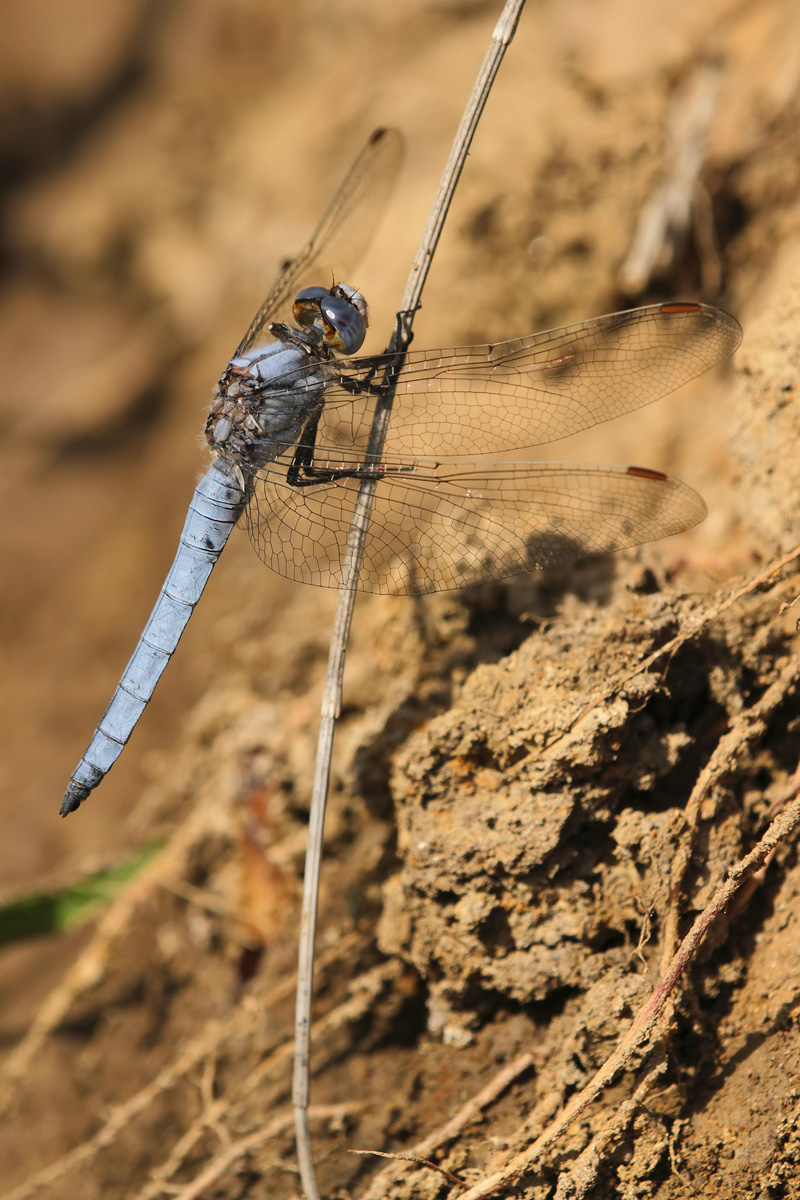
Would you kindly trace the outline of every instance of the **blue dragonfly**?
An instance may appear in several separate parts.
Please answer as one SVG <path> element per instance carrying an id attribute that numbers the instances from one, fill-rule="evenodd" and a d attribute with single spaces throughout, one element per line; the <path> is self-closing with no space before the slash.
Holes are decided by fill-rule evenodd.
<path id="1" fill-rule="evenodd" d="M 649 404 L 731 356 L 742 334 L 734 317 L 711 306 L 687 302 L 661 303 L 487 345 L 359 356 L 368 324 L 367 300 L 343 280 L 373 233 L 402 158 L 402 140 L 394 130 L 377 130 L 357 159 L 309 243 L 284 269 L 219 379 L 205 426 L 212 462 L 195 490 L 172 567 L 114 696 L 67 788 L 60 814 L 74 812 L 103 778 L 123 750 L 172 654 L 235 524 L 244 513 L 254 550 L 270 568 L 294 580 L 330 587 L 339 584 L 358 485 L 367 476 L 378 480 L 359 579 L 361 590 L 414 595 L 465 586 L 641 544 L 688 529 L 705 516 L 704 500 L 688 485 L 657 470 L 631 466 L 487 461 L 483 456 L 550 443 Z M 367 446 L 375 403 L 387 385 L 396 390 L 384 451 L 373 461 Z"/>

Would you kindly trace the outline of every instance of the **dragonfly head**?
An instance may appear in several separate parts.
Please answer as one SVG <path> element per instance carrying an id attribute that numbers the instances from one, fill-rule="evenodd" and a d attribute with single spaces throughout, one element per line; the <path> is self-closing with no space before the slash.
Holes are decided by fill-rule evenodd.
<path id="1" fill-rule="evenodd" d="M 363 295 L 347 285 L 339 284 L 330 289 L 319 286 L 308 287 L 298 292 L 293 305 L 293 317 L 301 328 L 310 328 L 317 325 L 324 339 L 331 348 L 340 354 L 353 355 L 360 349 L 365 339 L 368 322 L 366 301 Z"/>

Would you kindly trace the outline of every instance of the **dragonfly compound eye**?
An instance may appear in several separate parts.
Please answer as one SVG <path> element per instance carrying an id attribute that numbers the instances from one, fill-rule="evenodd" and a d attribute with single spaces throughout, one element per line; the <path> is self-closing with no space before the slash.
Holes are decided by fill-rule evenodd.
<path id="1" fill-rule="evenodd" d="M 298 293 L 294 301 L 292 310 L 295 321 L 303 328 L 310 328 L 320 317 L 320 302 L 330 295 L 329 289 L 321 286 L 312 286 L 303 289 Z"/>
<path id="2" fill-rule="evenodd" d="M 325 339 L 333 349 L 345 354 L 352 355 L 360 349 L 365 339 L 367 326 L 366 305 L 360 294 L 340 286 L 326 296 L 320 303 L 320 311 Z"/>

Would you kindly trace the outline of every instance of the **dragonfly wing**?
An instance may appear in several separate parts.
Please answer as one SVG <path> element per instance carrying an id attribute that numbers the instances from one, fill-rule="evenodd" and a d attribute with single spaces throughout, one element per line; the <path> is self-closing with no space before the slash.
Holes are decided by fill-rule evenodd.
<path id="1" fill-rule="evenodd" d="M 649 404 L 731 356 L 742 338 L 739 324 L 730 314 L 702 304 L 672 303 L 639 308 L 492 345 L 410 352 L 398 376 L 396 396 L 386 443 L 386 452 L 466 456 L 548 444 Z"/>
<path id="2" fill-rule="evenodd" d="M 386 472 L 377 485 L 367 536 L 359 585 L 362 590 L 407 595 L 451 589 L 618 550 L 682 531 L 702 520 L 706 511 L 702 497 L 678 480 L 650 469 L 572 464 L 515 464 L 441 463 L 411 459 L 381 460 Z M 247 525 L 257 554 L 274 570 L 296 581 L 338 587 L 358 486 L 356 478 L 298 488 L 287 484 L 285 470 L 273 463 L 255 478 Z M 359 460 L 333 451 L 328 460 L 315 456 L 317 467 L 355 466 Z"/>
<path id="3" fill-rule="evenodd" d="M 347 276 L 368 246 L 394 182 L 403 156 L 403 139 L 396 130 L 379 128 L 371 136 L 364 149 L 356 160 L 323 217 L 317 230 L 304 248 L 285 268 L 254 318 L 236 352 L 235 357 L 267 338 L 267 326 L 273 320 L 291 320 L 291 305 L 298 291 L 311 284 L 327 285 L 331 273 L 338 282 L 347 282 Z"/>

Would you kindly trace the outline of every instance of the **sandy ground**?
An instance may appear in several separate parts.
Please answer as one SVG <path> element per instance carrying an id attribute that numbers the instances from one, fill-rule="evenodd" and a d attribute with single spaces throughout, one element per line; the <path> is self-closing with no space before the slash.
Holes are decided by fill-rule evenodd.
<path id="1" fill-rule="evenodd" d="M 497 1196 L 787 1198 L 798 1194 L 798 866 L 793 843 L 780 847 L 765 875 L 718 920 L 660 1024 L 581 1117 L 556 1134 L 552 1123 L 602 1064 L 636 1017 L 681 938 L 735 863 L 757 842 L 797 768 L 796 567 L 771 568 L 800 533 L 795 461 L 800 334 L 800 11 L 791 0 L 663 4 L 568 0 L 527 10 L 479 129 L 416 325 L 417 346 L 490 341 L 672 296 L 708 301 L 735 313 L 746 333 L 735 361 L 649 409 L 536 453 L 554 459 L 644 463 L 684 478 L 705 495 L 710 516 L 694 531 L 613 559 L 418 601 L 369 596 L 358 601 L 331 789 L 319 945 L 312 1120 L 323 1194 L 341 1197 L 454 1197 L 498 1171 Z M 171 561 L 193 484 L 207 461 L 199 436 L 210 391 L 283 258 L 301 246 L 358 148 L 378 124 L 402 130 L 407 158 L 384 224 L 354 281 L 371 299 L 373 351 L 384 343 L 450 142 L 498 10 L 488 3 L 289 4 L 12 1 L 0 55 L 3 285 L 0 300 L 3 525 L 1 798 L 7 835 L 0 846 L 4 898 L 69 883 L 162 837 L 165 851 L 93 925 L 6 949 L 0 961 L 6 1116 L 0 1142 L 3 1194 L 16 1197 L 288 1197 L 298 1194 L 288 1108 L 297 916 L 316 728 L 335 595 L 269 574 L 237 530 L 142 723 L 109 779 L 75 817 L 56 818 L 64 786 L 117 680 Z M 675 169 L 669 123 L 709 68 L 717 82 L 689 233 L 637 284 L 622 271 L 643 210 Z M 353 1156 L 363 1148 L 419 1154 L 449 1171 Z M 536 1161 L 512 1165 L 543 1134 Z M 445 1123 L 482 1095 L 454 1132 Z"/>

